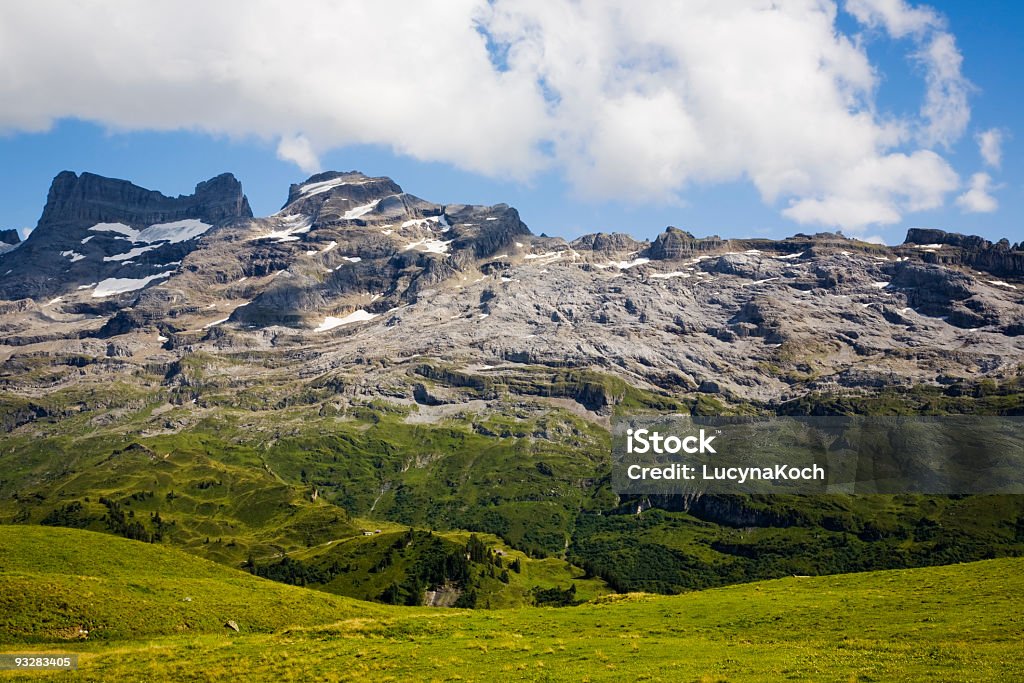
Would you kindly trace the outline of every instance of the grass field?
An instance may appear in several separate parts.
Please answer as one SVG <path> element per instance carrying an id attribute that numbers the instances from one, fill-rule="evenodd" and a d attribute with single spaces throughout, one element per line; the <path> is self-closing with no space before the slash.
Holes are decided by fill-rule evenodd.
<path id="1" fill-rule="evenodd" d="M 1024 559 L 1002 559 L 952 566 L 809 578 L 795 577 L 672 596 L 632 595 L 603 596 L 578 607 L 470 611 L 388 607 L 266 581 L 168 548 L 79 530 L 0 526 L 0 652 L 80 653 L 77 673 L 0 674 L 3 680 L 148 681 L 181 680 L 416 680 L 891 681 L 896 680 L 999 681 L 1024 679 Z M 91 626 L 88 640 L 77 640 L 77 628 Z M 222 627 L 228 618 L 238 622 L 240 634 Z"/>

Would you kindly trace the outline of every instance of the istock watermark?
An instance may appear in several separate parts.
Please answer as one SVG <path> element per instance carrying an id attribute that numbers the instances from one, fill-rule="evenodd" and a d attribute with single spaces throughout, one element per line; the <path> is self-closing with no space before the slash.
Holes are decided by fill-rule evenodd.
<path id="1" fill-rule="evenodd" d="M 702 453 L 717 453 L 711 444 L 716 436 L 707 436 L 704 429 L 699 429 L 699 435 L 693 435 L 681 437 L 674 435 L 663 437 L 659 432 L 646 429 L 640 429 L 634 430 L 630 427 L 627 431 L 627 452 L 631 454 L 644 454 L 648 453 L 661 454 L 676 454 L 682 452 L 689 454 Z"/>
<path id="2" fill-rule="evenodd" d="M 761 493 L 813 494 L 818 493 L 1024 494 L 1024 417 L 951 416 L 931 417 L 700 417 L 681 415 L 617 418 L 613 423 L 613 488 L 620 494 Z"/>

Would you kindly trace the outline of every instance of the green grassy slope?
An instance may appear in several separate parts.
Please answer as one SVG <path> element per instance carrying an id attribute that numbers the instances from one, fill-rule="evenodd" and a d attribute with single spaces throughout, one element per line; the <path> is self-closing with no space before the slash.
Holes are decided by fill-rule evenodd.
<path id="1" fill-rule="evenodd" d="M 34 623 L 31 615 L 53 616 L 72 609 L 91 610 L 97 619 L 120 620 L 107 640 L 1 645 L 2 652 L 77 652 L 81 655 L 78 673 L 24 677 L 28 680 L 319 680 L 570 680 L 739 681 L 1020 680 L 1024 675 L 1021 644 L 1024 633 L 1024 559 L 1005 559 L 942 567 L 811 578 L 794 577 L 673 596 L 632 595 L 603 597 L 581 607 L 476 611 L 382 607 L 261 581 L 159 546 L 149 546 L 82 531 L 0 527 L 0 542 L 7 551 L 0 569 L 4 615 L 15 614 L 22 624 Z M 211 625 L 188 633 L 153 638 L 155 620 L 171 622 L 183 591 L 195 596 L 189 607 L 198 623 Z M 237 634 L 218 628 L 224 605 L 249 611 L 262 625 Z M 0 679 L 18 679 L 16 674 L 0 673 Z"/>
<path id="2" fill-rule="evenodd" d="M 282 479 L 251 445 L 241 445 L 205 431 L 143 437 L 108 434 L 75 436 L 74 426 L 66 425 L 60 434 L 47 439 L 9 434 L 3 441 L 9 455 L 0 458 L 0 470 L 9 481 L 20 478 L 24 485 L 0 503 L 0 509 L 18 510 L 6 520 L 104 531 L 128 537 L 163 540 L 209 558 L 228 563 L 243 560 L 250 552 L 259 555 L 299 548 L 356 533 L 345 511 L 321 498 L 313 500 L 312 487 Z"/>
<path id="3" fill-rule="evenodd" d="M 234 620 L 244 632 L 269 631 L 300 624 L 308 625 L 379 613 L 380 606 L 264 580 L 166 546 L 149 544 L 88 531 L 19 525 L 0 528 L 0 641 L 53 641 L 78 639 L 80 629 L 89 630 L 89 640 L 108 640 L 182 633 L 221 632 L 227 620 Z"/>

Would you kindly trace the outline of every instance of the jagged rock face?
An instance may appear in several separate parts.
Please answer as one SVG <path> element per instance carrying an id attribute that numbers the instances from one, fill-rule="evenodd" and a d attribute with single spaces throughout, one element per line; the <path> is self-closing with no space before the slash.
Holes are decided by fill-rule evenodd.
<path id="1" fill-rule="evenodd" d="M 697 252 L 708 252 L 724 248 L 725 243 L 717 237 L 698 239 L 688 232 L 670 226 L 665 232 L 658 236 L 649 251 L 650 258 L 660 260 L 675 260 L 688 257 Z"/>
<path id="2" fill-rule="evenodd" d="M 456 369 L 464 386 L 486 386 L 490 375 L 531 387 L 538 368 L 598 370 L 665 393 L 711 392 L 721 399 L 781 401 L 812 391 L 871 391 L 885 385 L 1014 376 L 1024 355 L 1024 282 L 972 271 L 939 255 L 1000 253 L 1008 247 L 962 236 L 911 234 L 915 238 L 944 240 L 892 248 L 850 240 L 836 234 L 800 235 L 782 240 L 701 239 L 673 227 L 648 244 L 624 235 L 589 234 L 572 242 L 533 235 L 512 207 L 437 204 L 407 194 L 393 180 L 350 172 L 320 174 L 291 187 L 284 209 L 270 217 L 250 218 L 241 191 L 222 177 L 201 185 L 194 197 L 172 200 L 118 181 L 86 183 L 104 196 L 54 199 L 47 212 L 52 240 L 71 233 L 78 262 L 60 254 L 70 247 L 31 238 L 0 264 L 14 273 L 0 281 L 0 351 L 15 362 L 25 354 L 63 354 L 73 340 L 91 340 L 96 353 L 124 364 L 175 363 L 189 353 L 234 354 L 255 349 L 306 378 L 359 368 L 367 394 L 388 386 L 388 396 L 414 401 L 423 358 Z M 94 220 L 126 219 L 128 205 L 147 221 L 191 215 L 198 221 L 220 219 L 215 229 L 150 227 L 145 222 L 96 230 Z M 134 279 L 123 295 L 95 297 L 96 262 L 131 273 L 161 274 L 152 280 Z M 589 411 L 607 410 L 612 397 L 579 394 L 582 408 Z M 63 266 L 45 272 L 42 284 L 32 279 L 30 266 L 43 256 Z M 419 388 L 420 399 L 437 404 L 441 392 Z M 95 213 L 117 198 L 111 213 Z"/>
<path id="3" fill-rule="evenodd" d="M 577 251 L 588 251 L 605 258 L 623 260 L 632 255 L 638 254 L 649 247 L 649 243 L 637 241 L 628 235 L 620 233 L 597 233 L 582 236 L 571 242 L 570 246 Z"/>
<path id="4" fill-rule="evenodd" d="M 515 249 L 516 239 L 533 236 L 531 232 L 521 220 L 517 210 L 502 204 L 491 207 L 460 206 L 446 207 L 446 222 L 451 225 L 452 247 L 457 253 L 474 260 L 490 257 L 505 249 Z M 463 265 L 470 263 L 466 258 L 459 258 Z"/>
<path id="5" fill-rule="evenodd" d="M 164 279 L 175 271 L 183 258 L 197 247 L 199 237 L 215 227 L 253 217 L 239 182 L 228 173 L 198 184 L 193 195 L 172 198 L 127 182 L 86 173 L 80 176 L 66 170 L 54 178 L 40 222 L 23 245 L 0 258 L 0 296 L 8 298 L 53 296 L 78 287 L 87 288 L 98 296 L 117 296 L 120 291 L 134 291 L 131 285 Z"/>
<path id="6" fill-rule="evenodd" d="M 926 315 L 940 318 L 944 317 L 953 325 L 964 328 L 975 328 L 998 323 L 1000 319 L 998 302 L 991 301 L 988 293 L 966 274 L 930 265 L 906 264 L 893 278 L 893 285 L 905 291 L 908 305 Z"/>
<path id="7" fill-rule="evenodd" d="M 79 223 L 122 222 L 131 225 L 148 225 L 188 219 L 197 219 L 213 224 L 231 219 L 253 217 L 240 183 L 230 174 L 224 174 L 198 184 L 193 195 L 173 198 L 137 186 L 127 181 L 107 178 L 89 173 L 77 174 L 65 170 L 54 178 L 37 230 L 42 237 L 65 226 Z"/>
<path id="8" fill-rule="evenodd" d="M 695 252 L 713 251 L 723 247 L 722 241 L 716 238 L 705 240 L 698 240 L 684 230 L 671 226 L 661 233 L 650 247 L 650 257 L 662 261 L 666 261 L 689 257 Z"/>
<path id="9" fill-rule="evenodd" d="M 235 322 L 257 325 L 300 325 L 313 314 L 349 313 L 355 307 L 377 315 L 393 306 L 415 302 L 421 293 L 476 267 L 479 261 L 515 248 L 516 240 L 532 237 L 515 210 L 503 204 L 491 207 L 434 204 L 404 192 L 401 187 L 388 178 L 371 178 L 357 172 L 340 173 L 332 172 L 315 175 L 304 183 L 291 186 L 285 207 L 271 218 L 254 221 L 243 243 L 254 246 L 250 262 L 259 268 L 245 271 L 247 277 L 281 272 L 275 281 L 246 305 L 236 309 L 230 318 Z M 276 262 L 287 265 L 274 271 L 262 267 L 270 250 L 277 255 Z"/>
<path id="10" fill-rule="evenodd" d="M 924 245 L 935 244 L 961 247 L 974 250 L 978 250 L 991 247 L 991 242 L 978 236 L 968 236 L 952 233 L 937 229 L 919 228 L 909 228 L 904 244 Z"/>
<path id="11" fill-rule="evenodd" d="M 916 248 L 923 252 L 922 258 L 927 262 L 954 265 L 964 265 L 999 276 L 1016 277 L 1024 277 L 1024 242 L 1012 245 L 1005 238 L 994 244 L 978 236 L 968 236 L 935 229 L 913 228 L 908 231 L 904 246 L 908 248 Z"/>

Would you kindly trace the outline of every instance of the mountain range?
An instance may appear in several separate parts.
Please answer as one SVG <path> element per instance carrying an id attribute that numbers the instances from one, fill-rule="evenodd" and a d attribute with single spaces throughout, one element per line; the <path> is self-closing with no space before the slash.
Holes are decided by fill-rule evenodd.
<path id="1" fill-rule="evenodd" d="M 481 373 L 499 374 L 527 366 L 601 369 L 649 390 L 674 393 L 698 390 L 743 400 L 786 401 L 808 391 L 869 388 L 903 382 L 944 384 L 1016 375 L 1022 350 L 1024 247 L 932 230 L 911 229 L 903 246 L 885 247 L 830 234 L 798 235 L 784 240 L 699 238 L 670 226 L 651 243 L 620 234 L 590 234 L 571 241 L 534 235 L 509 206 L 438 205 L 408 194 L 389 178 L 370 178 L 356 172 L 320 174 L 290 188 L 284 207 L 274 216 L 254 219 L 240 184 L 228 173 L 198 184 L 194 195 L 170 198 L 119 180 L 63 172 L 55 178 L 38 225 L 26 241 L 0 257 L 0 297 L 6 300 L 2 330 L 10 358 L 47 341 L 89 346 L 91 340 L 111 340 L 128 358 L 175 357 L 185 348 L 310 348 L 320 369 L 428 356 L 463 366 L 488 365 Z"/>
<path id="2" fill-rule="evenodd" d="M 365 517 L 413 526 L 487 532 L 532 555 L 567 559 L 616 588 L 671 591 L 765 576 L 937 563 L 1024 551 L 1024 505 L 1011 498 L 797 499 L 700 496 L 691 501 L 644 501 L 643 533 L 625 528 L 638 503 L 617 497 L 608 487 L 610 417 L 631 410 L 680 410 L 704 414 L 1021 413 L 1024 370 L 1024 245 L 929 229 L 910 229 L 903 245 L 883 246 L 828 233 L 773 239 L 700 238 L 671 226 L 650 242 L 621 234 L 588 234 L 572 241 L 533 234 L 512 206 L 440 205 L 406 193 L 392 179 L 353 172 L 323 172 L 290 187 L 280 212 L 255 218 L 239 181 L 227 173 L 198 184 L 192 195 L 173 198 L 118 180 L 64 171 L 55 178 L 38 224 L 23 243 L 12 230 L 0 234 L 0 405 L 7 436 L 0 440 L 0 519 L 129 532 L 125 503 L 150 513 L 136 528 L 222 562 L 273 556 L 353 533 Z"/>

